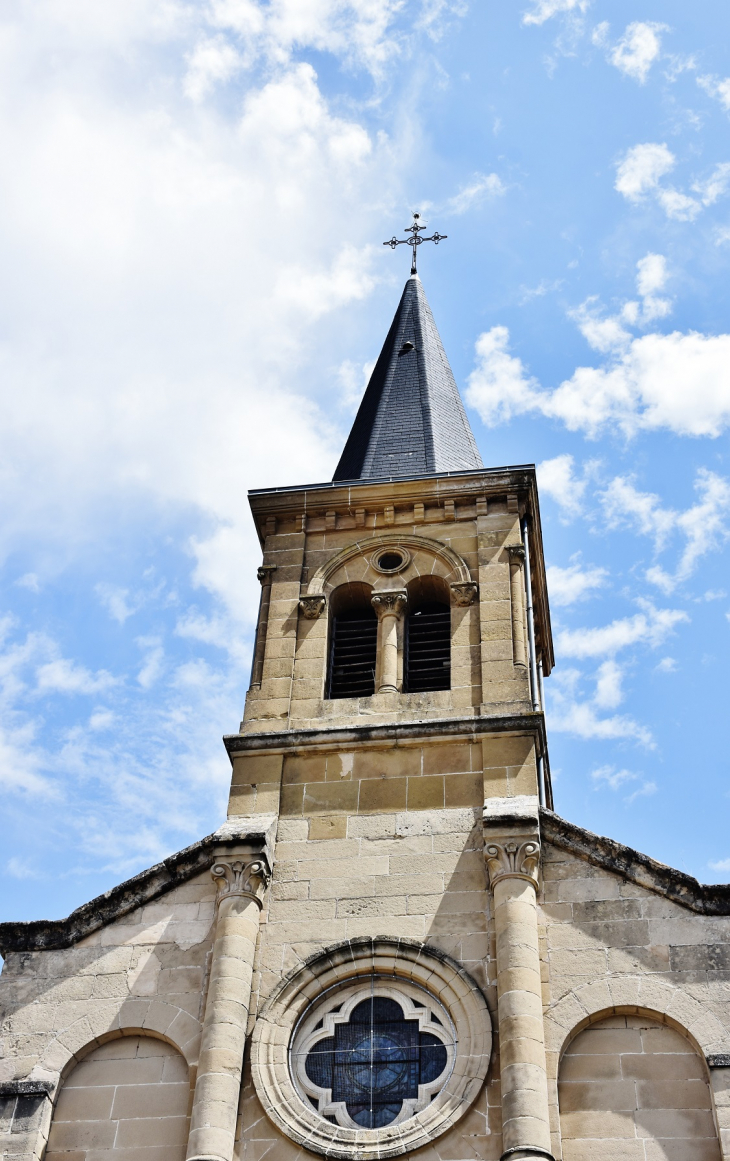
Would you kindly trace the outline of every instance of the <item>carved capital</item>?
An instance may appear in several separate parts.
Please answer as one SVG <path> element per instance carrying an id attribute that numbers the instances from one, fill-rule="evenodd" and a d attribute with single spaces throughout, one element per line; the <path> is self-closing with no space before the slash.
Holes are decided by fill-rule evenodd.
<path id="1" fill-rule="evenodd" d="M 408 599 L 406 590 L 383 590 L 372 594 L 371 603 L 379 619 L 388 614 L 396 616 L 400 616 L 407 607 Z"/>
<path id="2" fill-rule="evenodd" d="M 260 858 L 226 860 L 216 862 L 211 868 L 211 875 L 218 888 L 216 900 L 217 905 L 224 899 L 236 896 L 251 898 L 261 909 L 266 888 L 271 877 L 271 873 L 265 860 Z"/>
<path id="3" fill-rule="evenodd" d="M 273 571 L 276 571 L 277 565 L 262 565 L 257 570 L 257 577 L 262 586 L 267 583 L 271 583 Z"/>
<path id="4" fill-rule="evenodd" d="M 515 562 L 524 563 L 525 559 L 525 551 L 523 543 L 519 543 L 506 546 L 510 559 L 510 562 Z"/>
<path id="5" fill-rule="evenodd" d="M 540 853 L 540 842 L 536 837 L 515 836 L 485 843 L 484 852 L 492 890 L 501 879 L 514 878 L 529 881 L 537 891 Z"/>
<path id="6" fill-rule="evenodd" d="M 476 582 L 451 582 L 450 587 L 453 601 L 456 606 L 466 607 L 471 605 L 476 599 L 478 592 L 478 586 Z"/>
<path id="7" fill-rule="evenodd" d="M 322 594 L 306 595 L 301 597 L 299 601 L 299 607 L 306 618 L 314 620 L 318 618 L 324 610 L 326 603 L 326 597 Z"/>

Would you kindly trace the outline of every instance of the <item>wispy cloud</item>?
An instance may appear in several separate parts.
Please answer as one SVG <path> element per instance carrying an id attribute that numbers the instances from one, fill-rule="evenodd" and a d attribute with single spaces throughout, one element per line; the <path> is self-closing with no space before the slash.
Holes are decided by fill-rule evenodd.
<path id="1" fill-rule="evenodd" d="M 606 49 L 607 60 L 622 73 L 642 84 L 646 82 L 651 66 L 661 56 L 661 41 L 660 32 L 669 30 L 665 24 L 635 21 L 629 24 L 626 28 L 623 35 L 617 42 L 611 43 L 609 36 L 609 26 L 607 22 L 603 22 L 596 27 L 592 35 L 593 44 Z"/>
<path id="2" fill-rule="evenodd" d="M 615 792 L 619 791 L 637 782 L 642 783 L 629 794 L 624 797 L 624 802 L 630 804 L 640 797 L 650 796 L 656 793 L 658 788 L 656 783 L 651 780 L 642 780 L 642 776 L 626 769 L 616 770 L 613 766 L 605 765 L 594 770 L 590 775 L 595 784 L 594 789 L 607 788 Z"/>
<path id="3" fill-rule="evenodd" d="M 559 607 L 570 606 L 591 596 L 606 585 L 608 576 L 608 569 L 601 567 L 584 568 L 578 561 L 564 568 L 552 565 L 547 567 L 547 581 L 551 605 Z"/>
<path id="4" fill-rule="evenodd" d="M 534 0 L 534 7 L 523 14 L 522 21 L 524 25 L 541 25 L 556 15 L 567 13 L 585 13 L 590 5 L 590 0 Z"/>
<path id="5" fill-rule="evenodd" d="M 646 571 L 647 580 L 669 594 L 693 574 L 701 557 L 718 548 L 730 537 L 728 518 L 730 511 L 730 483 L 726 479 L 707 469 L 698 469 L 694 486 L 699 498 L 697 503 L 682 511 L 664 507 L 658 495 L 638 490 L 630 477 L 615 477 L 601 494 L 603 509 L 609 527 L 629 526 L 653 539 L 656 551 L 663 550 L 672 534 L 679 533 L 686 541 L 676 568 L 672 574 L 656 564 Z"/>
<path id="6" fill-rule="evenodd" d="M 677 625 L 690 620 L 684 610 L 658 609 L 651 602 L 642 599 L 638 602 L 644 610 L 631 617 L 619 618 L 605 626 L 561 631 L 558 635 L 556 646 L 558 652 L 566 657 L 584 658 L 609 657 L 627 648 L 638 645 L 657 648 L 674 632 Z"/>
<path id="7" fill-rule="evenodd" d="M 36 672 L 37 685 L 36 689 L 39 694 L 54 693 L 89 695 L 107 690 L 119 681 L 104 669 L 93 674 L 85 667 L 67 659 L 59 658 L 39 666 Z"/>
<path id="8" fill-rule="evenodd" d="M 445 207 L 448 212 L 454 215 L 460 215 L 481 204 L 485 197 L 503 196 L 506 192 L 506 187 L 499 176 L 495 173 L 487 174 L 476 174 L 471 181 L 447 202 Z"/>

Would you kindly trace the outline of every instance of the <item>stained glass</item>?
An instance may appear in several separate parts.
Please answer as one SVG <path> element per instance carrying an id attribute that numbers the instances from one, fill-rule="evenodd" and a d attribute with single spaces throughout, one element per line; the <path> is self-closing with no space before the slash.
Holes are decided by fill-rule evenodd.
<path id="1" fill-rule="evenodd" d="M 344 1102 L 352 1121 L 364 1128 L 378 1128 L 391 1123 L 399 1116 L 404 1099 L 418 1099 L 419 1085 L 434 1082 L 447 1066 L 447 1050 L 440 1040 L 432 1034 L 420 1031 L 419 1020 L 407 1020 L 399 1003 L 387 997 L 371 996 L 353 1009 L 348 1023 L 336 1025 L 334 1036 L 320 1040 L 306 1057 L 305 1070 L 310 1080 L 319 1087 L 331 1090 L 333 1102 Z"/>

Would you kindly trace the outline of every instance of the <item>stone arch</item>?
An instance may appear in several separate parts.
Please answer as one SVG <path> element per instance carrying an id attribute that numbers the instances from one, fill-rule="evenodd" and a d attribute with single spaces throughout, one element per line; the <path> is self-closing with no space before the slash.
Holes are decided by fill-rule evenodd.
<path id="1" fill-rule="evenodd" d="M 595 1019 L 629 1010 L 665 1020 L 684 1033 L 704 1056 L 725 1050 L 729 1033 L 719 1019 L 697 1000 L 681 989 L 651 976 L 636 975 L 615 977 L 584 985 L 571 990 L 547 1011 L 545 1021 L 546 1049 L 549 1055 L 551 1075 L 556 1077 L 558 1060 L 574 1036 Z"/>
<path id="2" fill-rule="evenodd" d="M 581 1021 L 582 1027 L 571 1035 L 561 1056 L 558 1077 L 559 1120 L 564 1161 L 613 1161 L 617 1156 L 640 1159 L 657 1156 L 672 1161 L 720 1161 L 721 1155 L 707 1064 L 696 1044 L 672 1021 L 658 1013 L 643 1014 L 634 1008 L 621 1008 Z"/>
<path id="3" fill-rule="evenodd" d="M 364 581 L 376 587 L 390 586 L 393 582 L 392 578 L 379 574 L 371 565 L 370 558 L 379 549 L 400 547 L 407 551 L 410 558 L 407 565 L 398 575 L 398 583 L 404 585 L 419 575 L 436 572 L 453 584 L 471 584 L 469 570 L 463 558 L 448 546 L 437 540 L 412 534 L 392 532 L 366 538 L 353 543 L 336 553 L 313 574 L 307 589 L 307 597 L 325 596 L 338 585 L 354 581 Z"/>
<path id="4" fill-rule="evenodd" d="M 162 1035 L 142 1030 L 118 1030 L 78 1052 L 65 1070 L 54 1107 L 45 1157 L 52 1161 L 62 1161 L 73 1156 L 74 1161 L 102 1151 L 106 1154 L 128 1157 L 131 1150 L 143 1157 L 142 1149 L 152 1149 L 147 1155 L 155 1161 L 184 1161 L 189 1128 L 190 1082 L 187 1063 L 178 1048 Z"/>
<path id="5" fill-rule="evenodd" d="M 81 1018 L 60 1033 L 48 1044 L 30 1079 L 53 1079 L 57 1081 L 65 1076 L 93 1048 L 109 1040 L 129 1035 L 144 1035 L 164 1040 L 179 1052 L 189 1066 L 197 1063 L 199 1048 L 201 1024 L 185 1010 L 156 998 L 135 998 L 128 1000 L 112 1018 L 107 1013 L 97 1022 L 90 1016 Z"/>

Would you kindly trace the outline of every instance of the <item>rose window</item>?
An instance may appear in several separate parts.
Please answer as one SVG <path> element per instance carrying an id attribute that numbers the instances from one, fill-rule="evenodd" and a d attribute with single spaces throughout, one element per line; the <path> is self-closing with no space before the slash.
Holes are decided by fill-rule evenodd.
<path id="1" fill-rule="evenodd" d="M 396 985 L 373 979 L 366 987 L 361 983 L 336 993 L 307 1013 L 295 1036 L 291 1056 L 293 1077 L 301 1093 L 326 1120 L 344 1127 L 376 1129 L 406 1120 L 427 1106 L 445 1084 L 453 1065 L 455 1041 L 450 1019 L 438 1001 L 420 989 L 401 981 Z"/>

